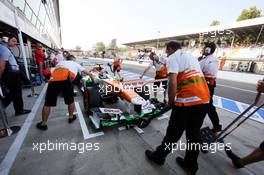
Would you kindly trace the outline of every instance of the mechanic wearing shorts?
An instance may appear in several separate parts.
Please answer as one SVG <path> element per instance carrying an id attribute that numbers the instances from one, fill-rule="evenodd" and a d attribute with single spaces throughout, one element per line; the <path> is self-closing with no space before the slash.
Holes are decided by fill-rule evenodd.
<path id="1" fill-rule="evenodd" d="M 168 72 L 167 67 L 167 59 L 162 57 L 159 58 L 154 52 L 151 52 L 149 56 L 149 57 L 151 61 L 149 65 L 144 71 L 142 75 L 140 76 L 141 80 L 145 74 L 153 67 L 155 68 L 156 72 L 155 80 L 164 79 L 168 78 L 167 77 Z M 164 89 L 164 103 L 167 103 L 166 97 L 167 93 L 167 80 L 162 81 L 154 82 L 154 89 L 155 89 L 161 86 L 160 85 L 162 82 L 162 86 Z M 154 90 L 154 98 L 157 98 L 157 90 Z"/>
<path id="2" fill-rule="evenodd" d="M 62 92 L 63 93 L 64 101 L 68 106 L 69 117 L 68 122 L 71 123 L 76 119 L 76 117 L 73 113 L 75 109 L 74 102 L 74 96 L 73 85 L 72 81 L 74 81 L 78 72 L 84 72 L 89 75 L 90 71 L 92 71 L 84 68 L 79 64 L 71 60 L 67 60 L 65 61 L 60 61 L 53 72 L 51 74 L 51 79 L 47 82 L 49 82 L 46 95 L 45 102 L 44 106 L 42 110 L 42 121 L 37 124 L 37 128 L 41 130 L 47 130 L 48 128 L 47 123 L 50 112 L 51 107 L 56 106 L 58 93 Z"/>
<path id="3" fill-rule="evenodd" d="M 226 148 L 225 151 L 227 155 L 232 161 L 233 164 L 235 168 L 242 168 L 247 165 L 253 163 L 257 162 L 262 161 L 264 160 L 264 141 L 263 141 L 258 148 L 254 149 L 250 154 L 245 157 L 241 158 L 239 157 L 235 154 L 229 149 Z M 264 81 L 260 80 L 262 81 L 258 81 L 257 87 L 257 91 L 263 93 L 264 91 Z"/>

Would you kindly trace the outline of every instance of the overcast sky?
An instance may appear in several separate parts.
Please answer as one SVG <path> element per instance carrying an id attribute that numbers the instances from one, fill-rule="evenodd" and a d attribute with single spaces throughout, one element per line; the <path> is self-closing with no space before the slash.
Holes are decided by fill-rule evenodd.
<path id="1" fill-rule="evenodd" d="M 264 14 L 264 0 L 179 0 L 60 0 L 60 6 L 62 34 L 62 43 L 64 48 L 69 49 L 73 48 L 77 45 L 81 46 L 84 50 L 90 49 L 97 42 L 101 41 L 108 45 L 114 37 L 116 38 L 118 44 L 166 36 L 171 36 L 177 33 L 192 31 L 207 27 L 214 20 L 219 20 L 221 24 L 234 22 L 244 8 L 248 8 L 255 5 L 262 10 L 262 14 Z"/>

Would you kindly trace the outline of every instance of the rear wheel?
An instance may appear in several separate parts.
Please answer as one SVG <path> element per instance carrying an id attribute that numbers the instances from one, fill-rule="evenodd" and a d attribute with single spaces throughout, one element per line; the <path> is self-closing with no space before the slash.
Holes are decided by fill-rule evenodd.
<path id="1" fill-rule="evenodd" d="M 85 109 L 88 113 L 89 112 L 91 108 L 98 107 L 102 107 L 103 103 L 102 104 L 101 94 L 99 92 L 98 88 L 94 86 L 92 87 L 86 87 L 84 90 L 83 100 Z"/>

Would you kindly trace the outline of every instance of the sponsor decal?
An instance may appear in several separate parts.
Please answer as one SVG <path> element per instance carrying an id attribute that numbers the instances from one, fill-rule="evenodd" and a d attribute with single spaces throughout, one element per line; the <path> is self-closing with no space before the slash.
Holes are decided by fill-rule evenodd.
<path id="1" fill-rule="evenodd" d="M 119 114 L 123 112 L 119 109 L 109 108 L 99 108 L 102 113 L 106 113 L 115 114 Z"/>

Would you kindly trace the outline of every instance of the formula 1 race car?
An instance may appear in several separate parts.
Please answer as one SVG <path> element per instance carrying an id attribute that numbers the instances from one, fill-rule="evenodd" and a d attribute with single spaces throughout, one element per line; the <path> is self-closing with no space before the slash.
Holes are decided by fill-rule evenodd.
<path id="1" fill-rule="evenodd" d="M 137 126 L 140 128 L 144 128 L 149 125 L 152 119 L 161 115 L 170 110 L 170 108 L 165 104 L 155 99 L 150 99 L 149 88 L 149 83 L 153 82 L 156 80 L 148 81 L 140 79 L 134 80 L 128 80 L 118 79 L 109 74 L 106 68 L 108 67 L 102 67 L 102 64 L 98 64 L 94 67 L 94 71 L 90 75 L 86 75 L 82 77 L 81 84 L 82 84 L 81 89 L 83 93 L 83 100 L 85 109 L 87 112 L 95 129 L 100 129 L 104 127 L 119 126 L 125 126 L 128 128 L 132 126 Z M 163 82 L 164 80 L 158 80 Z"/>

